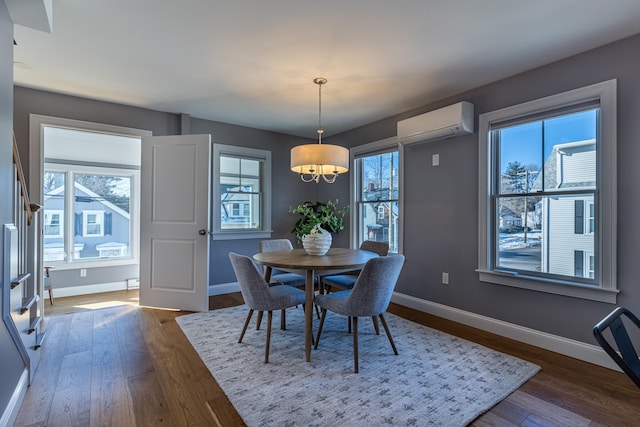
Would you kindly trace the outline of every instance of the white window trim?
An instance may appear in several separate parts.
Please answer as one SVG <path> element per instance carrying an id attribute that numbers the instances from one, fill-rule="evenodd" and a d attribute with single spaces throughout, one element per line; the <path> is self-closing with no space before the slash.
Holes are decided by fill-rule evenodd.
<path id="1" fill-rule="evenodd" d="M 217 240 L 254 239 L 266 239 L 271 238 L 271 194 L 272 189 L 271 172 L 271 152 L 267 150 L 263 150 L 244 147 L 213 143 L 213 173 L 212 206 L 211 211 L 213 212 L 211 229 L 213 230 L 212 239 Z M 263 197 L 262 216 L 261 221 L 263 227 L 259 230 L 252 229 L 244 230 L 222 230 L 221 225 L 220 180 L 220 155 L 229 155 L 260 160 L 264 162 L 263 191 Z"/>
<path id="2" fill-rule="evenodd" d="M 372 155 L 392 149 L 398 151 L 398 184 L 399 188 L 398 197 L 398 253 L 403 254 L 404 218 L 404 146 L 400 144 L 397 136 L 396 136 L 350 148 L 350 166 L 352 173 L 350 173 L 350 218 L 351 222 L 350 233 L 350 243 L 352 248 L 358 248 L 358 233 L 360 220 L 358 216 L 356 202 L 356 195 L 361 185 L 356 172 L 356 162 L 357 158 L 370 154 Z"/>
<path id="3" fill-rule="evenodd" d="M 82 227 L 82 237 L 104 237 L 104 216 L 105 212 L 96 210 L 83 210 L 82 213 L 83 220 Z M 90 215 L 96 215 L 96 222 L 91 225 L 100 225 L 100 233 L 88 233 L 87 229 L 88 223 L 88 219 L 86 218 Z"/>
<path id="4" fill-rule="evenodd" d="M 55 126 L 94 132 L 98 132 L 135 137 L 152 136 L 152 132 L 147 130 L 55 117 L 34 114 L 30 114 L 29 119 L 29 192 L 31 199 L 44 206 L 43 176 L 44 166 L 43 128 L 47 126 Z M 130 257 L 113 260 L 109 259 L 101 260 L 68 260 L 55 262 L 56 270 L 132 265 L 137 265 L 139 261 L 139 203 L 135 203 L 130 213 L 130 218 L 136 218 L 131 233 Z M 132 184 L 131 198 L 139 198 L 139 171 L 136 171 L 135 180 Z M 38 265 L 38 271 L 43 271 L 43 248 L 41 244 L 38 249 L 37 261 Z M 38 225 L 40 233 L 42 229 L 42 221 L 38 221 Z M 69 228 L 69 224 L 65 223 L 65 233 Z"/>
<path id="5" fill-rule="evenodd" d="M 616 147 L 617 136 L 616 79 L 593 85 L 479 115 L 479 232 L 478 271 L 480 281 L 615 304 L 618 295 L 616 267 L 617 206 Z M 600 239 L 597 243 L 602 262 L 599 280 L 601 287 L 582 285 L 575 282 L 527 276 L 491 270 L 491 234 L 493 227 L 489 210 L 491 201 L 490 196 L 492 173 L 490 169 L 492 158 L 488 134 L 491 123 L 511 118 L 521 117 L 571 105 L 588 100 L 599 100 L 601 108 L 601 123 L 598 152 L 600 159 L 599 177 L 600 187 Z"/>
<path id="6" fill-rule="evenodd" d="M 595 204 L 589 200 L 584 200 L 584 235 L 593 235 L 594 233 L 591 228 L 591 221 L 593 221 L 595 226 L 595 211 L 593 216 L 591 216 L 591 208 Z"/>

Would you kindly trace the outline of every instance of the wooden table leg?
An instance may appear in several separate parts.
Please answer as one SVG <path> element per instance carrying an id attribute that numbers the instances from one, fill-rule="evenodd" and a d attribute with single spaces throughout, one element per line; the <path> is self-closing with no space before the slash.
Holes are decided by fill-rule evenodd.
<path id="1" fill-rule="evenodd" d="M 309 362 L 311 355 L 311 347 L 313 330 L 312 326 L 313 318 L 313 312 L 314 286 L 314 270 L 310 269 L 306 273 L 306 282 L 305 289 L 306 293 L 305 316 L 305 351 L 306 361 Z"/>

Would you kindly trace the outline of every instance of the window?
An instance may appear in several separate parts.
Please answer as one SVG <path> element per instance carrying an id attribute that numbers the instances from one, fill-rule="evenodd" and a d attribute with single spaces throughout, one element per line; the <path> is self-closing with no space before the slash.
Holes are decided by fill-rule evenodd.
<path id="1" fill-rule="evenodd" d="M 214 240 L 246 238 L 270 238 L 271 232 L 271 155 L 269 151 L 218 144 L 214 144 L 214 151 L 213 220 Z"/>
<path id="2" fill-rule="evenodd" d="M 146 131 L 50 117 L 31 115 L 30 148 L 33 155 L 43 160 L 41 164 L 31 164 L 31 182 L 39 183 L 32 186 L 34 198 L 43 204 L 42 219 L 42 261 L 54 265 L 58 269 L 136 264 L 138 259 L 139 175 L 141 136 L 151 134 Z"/>
<path id="3" fill-rule="evenodd" d="M 122 258 L 130 258 L 134 226 L 137 220 L 131 218 L 133 186 L 137 181 L 138 171 L 72 164 L 59 163 L 45 163 L 44 180 L 44 217 L 59 215 L 61 223 L 69 223 L 69 232 L 56 235 L 46 233 L 49 227 L 45 222 L 43 260 L 48 261 L 65 260 L 70 263 L 91 260 Z M 125 247 L 117 251 L 104 251 L 103 247 Z M 66 241 L 73 245 L 66 250 Z M 74 187 L 67 190 L 66 185 Z M 73 256 L 68 255 L 73 251 Z"/>
<path id="4" fill-rule="evenodd" d="M 402 164 L 401 150 L 395 137 L 351 149 L 352 165 L 353 189 L 351 206 L 352 228 L 352 240 L 354 247 L 358 247 L 363 241 L 368 240 L 387 242 L 392 253 L 399 253 L 401 249 L 401 205 L 400 196 Z"/>
<path id="5" fill-rule="evenodd" d="M 44 236 L 48 238 L 59 238 L 63 237 L 64 226 L 63 225 L 63 210 L 51 210 L 49 211 L 45 211 L 44 216 Z"/>
<path id="6" fill-rule="evenodd" d="M 82 218 L 83 219 L 82 226 L 82 237 L 102 237 L 104 234 L 103 230 L 104 216 L 104 211 L 82 211 Z"/>
<path id="7" fill-rule="evenodd" d="M 500 284 L 615 303 L 616 288 L 615 275 L 615 194 L 615 144 L 615 81 L 609 81 L 539 100 L 480 115 L 479 268 L 480 280 Z"/>

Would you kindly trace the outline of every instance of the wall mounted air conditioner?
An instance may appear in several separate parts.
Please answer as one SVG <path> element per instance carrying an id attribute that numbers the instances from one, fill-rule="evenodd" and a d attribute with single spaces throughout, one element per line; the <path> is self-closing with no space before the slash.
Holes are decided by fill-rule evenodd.
<path id="1" fill-rule="evenodd" d="M 468 102 L 465 101 L 458 103 L 397 122 L 397 135 L 400 141 L 403 145 L 453 137 L 473 133 L 474 129 L 474 105 Z"/>

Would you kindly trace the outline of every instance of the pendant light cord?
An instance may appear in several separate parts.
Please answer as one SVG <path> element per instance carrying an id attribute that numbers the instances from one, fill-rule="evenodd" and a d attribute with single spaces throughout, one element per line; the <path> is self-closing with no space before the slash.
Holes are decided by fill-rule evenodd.
<path id="1" fill-rule="evenodd" d="M 316 81 L 319 87 L 319 103 L 318 124 L 318 131 L 317 129 L 318 136 L 318 140 L 319 144 L 322 144 L 322 136 L 323 132 L 322 125 L 322 85 L 325 83 L 322 81 Z"/>

